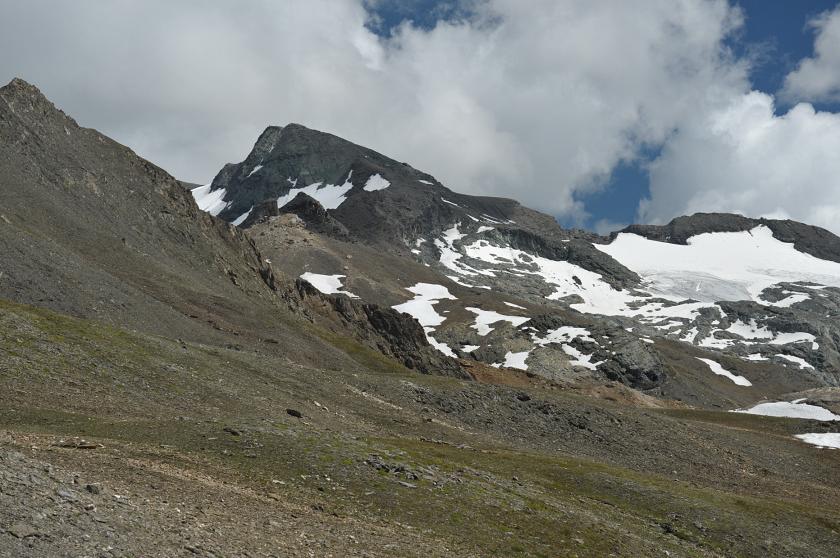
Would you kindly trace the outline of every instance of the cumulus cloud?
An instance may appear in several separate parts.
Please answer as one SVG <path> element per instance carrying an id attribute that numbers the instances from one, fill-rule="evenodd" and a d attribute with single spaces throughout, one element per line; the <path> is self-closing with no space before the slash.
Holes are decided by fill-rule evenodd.
<path id="1" fill-rule="evenodd" d="M 341 135 L 429 171 L 458 191 L 511 196 L 557 215 L 580 216 L 584 212 L 574 195 L 599 189 L 619 162 L 634 160 L 641 147 L 661 144 L 694 113 L 713 111 L 749 89 L 744 65 L 732 59 L 723 44 L 726 37 L 741 24 L 741 14 L 724 0 L 649 0 L 645 2 L 595 2 L 591 0 L 470 0 L 469 9 L 426 30 L 405 23 L 384 39 L 369 31 L 369 3 L 362 0 L 255 0 L 248 2 L 143 0 L 1 2 L 0 51 L 15 55 L 0 57 L 0 79 L 18 75 L 33 82 L 83 124 L 99 128 L 183 179 L 207 182 L 225 162 L 242 158 L 265 125 L 293 121 Z"/>
<path id="2" fill-rule="evenodd" d="M 618 222 L 607 219 L 599 219 L 593 224 L 592 229 L 596 234 L 607 236 L 611 233 L 619 231 L 623 229 L 629 225 L 629 223 Z"/>
<path id="3" fill-rule="evenodd" d="M 751 91 L 746 64 L 734 58 L 724 44 L 742 24 L 742 12 L 724 0 L 647 0 L 641 3 L 580 0 L 464 0 L 445 3 L 436 24 L 404 23 L 382 38 L 370 10 L 382 0 L 253 0 L 246 3 L 200 0 L 99 0 L 0 2 L 0 51 L 14 55 L 0 57 L 0 80 L 18 75 L 34 83 L 83 124 L 100 129 L 186 181 L 207 182 L 225 162 L 242 160 L 265 125 L 295 122 L 332 132 L 428 171 L 457 191 L 509 196 L 573 222 L 587 215 L 578 197 L 601 188 L 618 164 L 635 161 L 641 151 L 663 150 L 650 169 L 651 197 L 638 208 L 641 221 L 662 221 L 682 213 L 714 210 L 789 216 L 838 229 L 838 116 L 801 103 L 782 116 L 775 114 L 771 96 Z M 786 94 L 825 99 L 837 93 L 840 10 L 816 20 L 815 58 L 803 61 L 787 80 Z M 597 228 L 603 232 L 618 225 L 602 220 Z M 402 13 L 409 13 L 412 0 L 402 0 Z"/>
<path id="4" fill-rule="evenodd" d="M 840 5 L 834 11 L 824 13 L 809 23 L 817 31 L 814 46 L 814 56 L 801 61 L 796 69 L 786 77 L 782 95 L 785 99 L 835 102 L 840 100 Z"/>
<path id="5" fill-rule="evenodd" d="M 650 167 L 651 198 L 642 202 L 638 213 L 642 222 L 663 222 L 677 215 L 713 211 L 733 212 L 753 216 L 796 219 L 840 233 L 840 130 L 840 114 L 816 112 L 811 104 L 800 103 L 782 115 L 775 115 L 773 97 L 754 91 L 733 99 L 729 106 L 689 121 L 668 141 L 662 154 Z"/>

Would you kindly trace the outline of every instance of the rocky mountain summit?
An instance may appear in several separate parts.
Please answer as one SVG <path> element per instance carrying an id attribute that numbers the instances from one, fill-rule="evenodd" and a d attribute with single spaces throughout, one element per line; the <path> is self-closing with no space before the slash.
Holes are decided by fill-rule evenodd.
<path id="1" fill-rule="evenodd" d="M 79 126 L 31 85 L 19 79 L 0 89 L 0 469 L 0 557 L 116 556 L 564 556 L 809 557 L 837 553 L 840 425 L 837 238 L 806 225 L 728 216 L 692 216 L 663 227 L 630 228 L 609 238 L 560 228 L 553 219 L 509 200 L 456 194 L 428 174 L 342 139 L 294 125 L 268 128 L 244 163 L 226 166 L 209 186 L 185 184 L 101 133 Z"/>
<path id="2" fill-rule="evenodd" d="M 381 300 L 421 321 L 433 346 L 449 357 L 523 370 L 554 381 L 603 380 L 618 381 L 651 394 L 703 404 L 737 407 L 758 399 L 840 382 L 836 321 L 840 290 L 840 239 L 828 231 L 800 223 L 723 214 L 700 214 L 679 218 L 664 226 L 633 225 L 606 238 L 561 228 L 551 218 L 509 200 L 455 194 L 426 173 L 329 134 L 291 125 L 267 128 L 243 163 L 225 166 L 210 185 L 193 190 L 200 205 L 210 198 L 219 200 L 209 209 L 249 230 L 264 253 L 290 273 L 307 276 L 327 294 L 349 297 L 330 281 L 367 300 Z M 282 227 L 273 226 L 281 214 L 293 214 L 318 240 L 298 252 L 289 249 L 289 227 L 284 230 L 285 245 L 271 240 Z M 357 244 L 376 249 L 376 261 Z M 706 379 L 695 374 L 706 365 Z"/>

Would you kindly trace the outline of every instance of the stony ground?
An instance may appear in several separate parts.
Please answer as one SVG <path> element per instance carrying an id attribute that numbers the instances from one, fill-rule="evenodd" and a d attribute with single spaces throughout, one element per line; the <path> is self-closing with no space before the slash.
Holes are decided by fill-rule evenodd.
<path id="1" fill-rule="evenodd" d="M 4 304 L 0 349 L 4 402 L 0 410 L 0 488 L 0 556 L 557 556 L 832 556 L 840 531 L 838 479 L 840 452 L 814 449 L 791 438 L 793 433 L 835 428 L 824 424 L 676 408 L 641 407 L 620 389 L 570 391 L 522 379 L 515 385 L 484 384 L 411 373 L 360 347 L 349 365 L 328 369 L 303 366 L 266 353 L 198 345 L 120 330 L 19 305 Z"/>

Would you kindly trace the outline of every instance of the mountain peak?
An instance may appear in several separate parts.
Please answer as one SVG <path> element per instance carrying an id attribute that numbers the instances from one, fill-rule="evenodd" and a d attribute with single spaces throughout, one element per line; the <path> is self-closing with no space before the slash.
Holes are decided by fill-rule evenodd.
<path id="1" fill-rule="evenodd" d="M 6 109 L 23 121 L 31 125 L 41 126 L 50 120 L 61 126 L 66 126 L 69 122 L 74 128 L 77 124 L 62 111 L 41 92 L 39 88 L 20 78 L 16 77 L 6 85 L 0 88 L 0 98 L 4 103 L 0 103 L 0 110 L 4 110 L 3 104 L 7 105 Z"/>
<path id="2" fill-rule="evenodd" d="M 54 108 L 56 108 L 37 87 L 20 78 L 16 77 L 6 85 L 0 88 L 0 96 L 9 104 L 29 101 L 31 105 L 46 104 Z"/>
<path id="3" fill-rule="evenodd" d="M 0 91 L 7 92 L 24 92 L 33 95 L 37 95 L 44 96 L 37 87 L 19 77 L 15 77 L 6 85 L 0 88 Z"/>

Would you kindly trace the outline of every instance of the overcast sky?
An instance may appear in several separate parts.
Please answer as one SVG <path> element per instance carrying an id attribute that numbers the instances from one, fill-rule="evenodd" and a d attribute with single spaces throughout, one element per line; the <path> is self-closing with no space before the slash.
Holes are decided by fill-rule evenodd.
<path id="1" fill-rule="evenodd" d="M 0 0 L 0 81 L 19 76 L 31 82 L 80 123 L 103 131 L 185 181 L 208 183 L 225 162 L 242 160 L 266 125 L 296 122 L 339 135 L 430 172 L 455 191 L 513 197 L 562 220 L 605 230 L 633 220 L 658 223 L 694 211 L 732 211 L 754 216 L 790 217 L 840 231 L 840 37 L 840 11 L 834 2 L 781 2 L 789 12 L 762 19 L 747 0 L 736 6 L 724 0 L 464 0 L 252 0 L 245 2 L 214 0 Z M 781 24 L 805 46 L 784 51 L 784 44 L 751 43 L 743 37 Z"/>

